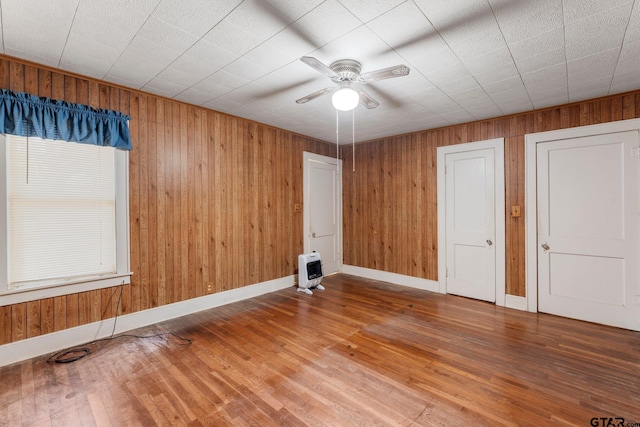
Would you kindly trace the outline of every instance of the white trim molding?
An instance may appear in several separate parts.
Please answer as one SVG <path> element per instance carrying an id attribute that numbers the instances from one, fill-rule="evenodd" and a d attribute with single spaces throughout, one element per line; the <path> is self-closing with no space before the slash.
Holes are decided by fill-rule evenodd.
<path id="1" fill-rule="evenodd" d="M 433 292 L 438 292 L 438 283 L 437 281 L 395 273 L 361 267 L 348 265 L 343 265 L 341 271 L 343 273 L 361 277 L 369 279 L 382 281 L 398 285 L 410 287 Z"/>
<path id="2" fill-rule="evenodd" d="M 628 131 L 635 131 L 640 130 L 640 119 L 631 119 L 601 124 L 529 134 L 525 135 L 525 257 L 525 270 L 527 310 L 531 312 L 538 312 L 538 293 L 537 222 L 537 144 L 557 140 L 583 137 Z"/>
<path id="3" fill-rule="evenodd" d="M 294 275 L 277 279 L 187 300 L 121 316 L 109 319 L 11 343 L 0 346 L 0 366 L 4 366 L 64 349 L 109 336 L 114 328 L 115 322 L 115 333 L 118 334 L 142 327 L 205 310 L 255 297 L 268 293 L 292 287 L 292 292 L 295 292 L 294 283 Z"/>
<path id="4" fill-rule="evenodd" d="M 505 296 L 505 307 L 519 310 L 523 311 L 527 311 L 527 299 L 524 297 L 507 294 Z"/>
<path id="5" fill-rule="evenodd" d="M 506 244 L 505 229 L 505 187 L 504 148 L 504 138 L 497 138 L 489 140 L 437 147 L 437 187 L 438 249 L 438 292 L 447 294 L 446 283 L 446 213 L 445 208 L 446 204 L 445 195 L 445 156 L 448 154 L 486 149 L 494 149 L 494 154 L 495 221 L 495 279 L 496 283 L 495 296 L 495 303 L 499 306 L 506 306 L 506 272 L 505 249 Z"/>

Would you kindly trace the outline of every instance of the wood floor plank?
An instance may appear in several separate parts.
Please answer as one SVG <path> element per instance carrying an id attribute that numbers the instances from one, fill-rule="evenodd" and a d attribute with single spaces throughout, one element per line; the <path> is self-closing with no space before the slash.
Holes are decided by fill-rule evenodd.
<path id="1" fill-rule="evenodd" d="M 136 331 L 137 335 L 171 331 L 194 341 L 188 346 L 172 336 L 143 339 L 120 338 L 110 342 L 85 359 L 69 364 L 47 364 L 44 357 L 0 368 L 0 425 L 84 425 L 283 426 L 312 425 L 537 426 L 554 425 L 587 426 L 593 417 L 623 417 L 627 423 L 640 423 L 640 333 L 547 315 L 517 311 L 473 300 L 343 275 L 324 277 L 325 291 L 307 297 L 291 288 L 168 321 Z"/>

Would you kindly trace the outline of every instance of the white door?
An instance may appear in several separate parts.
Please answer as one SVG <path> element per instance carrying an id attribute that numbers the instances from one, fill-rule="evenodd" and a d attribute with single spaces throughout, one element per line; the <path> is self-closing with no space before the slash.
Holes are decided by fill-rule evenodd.
<path id="1" fill-rule="evenodd" d="M 495 239 L 494 166 L 493 150 L 485 149 L 466 152 L 449 154 L 445 156 L 446 216 L 446 253 L 447 261 L 446 284 L 448 293 L 494 302 L 496 297 L 495 263 L 494 243 Z"/>
<path id="2" fill-rule="evenodd" d="M 323 273 L 325 275 L 337 272 L 341 265 L 342 260 L 341 229 L 342 225 L 341 216 L 341 178 L 340 174 L 341 164 L 337 159 L 305 152 L 304 157 L 304 237 L 304 243 L 305 253 L 318 252 L 321 257 Z"/>
<path id="3" fill-rule="evenodd" d="M 503 306 L 506 302 L 505 287 L 505 231 L 504 156 L 504 138 L 442 147 L 437 148 L 438 162 L 438 273 L 440 292 L 450 293 L 496 303 Z"/>
<path id="4" fill-rule="evenodd" d="M 639 205 L 638 188 L 639 184 L 638 131 L 631 131 L 537 143 L 537 195 L 538 217 L 537 231 L 538 275 L 538 309 L 543 312 L 637 330 L 638 321 L 633 300 L 639 278 Z"/>

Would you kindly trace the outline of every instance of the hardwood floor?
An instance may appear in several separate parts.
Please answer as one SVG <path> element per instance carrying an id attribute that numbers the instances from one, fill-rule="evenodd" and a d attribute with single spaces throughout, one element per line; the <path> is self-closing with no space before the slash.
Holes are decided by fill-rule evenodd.
<path id="1" fill-rule="evenodd" d="M 626 423 L 640 423 L 640 333 L 546 315 L 522 312 L 454 296 L 437 294 L 338 274 L 324 279 L 326 291 L 306 296 L 289 289 L 177 319 L 136 331 L 139 335 L 170 331 L 193 340 L 191 345 L 182 345 L 176 338 L 116 339 L 85 359 L 66 364 L 48 364 L 45 356 L 0 369 L 0 425 L 86 426 L 97 425 L 234 425 L 284 426 L 307 425 L 396 425 L 400 426 L 559 425 L 590 426 L 592 417 L 623 417 Z"/>

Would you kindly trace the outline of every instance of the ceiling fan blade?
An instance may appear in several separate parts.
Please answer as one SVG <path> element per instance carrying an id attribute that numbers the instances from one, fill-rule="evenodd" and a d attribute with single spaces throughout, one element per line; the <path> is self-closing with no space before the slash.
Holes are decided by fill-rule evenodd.
<path id="1" fill-rule="evenodd" d="M 336 76 L 336 73 L 329 68 L 329 67 L 321 62 L 315 58 L 307 56 L 303 56 L 300 60 L 304 63 L 308 65 L 326 76 L 331 78 Z"/>
<path id="2" fill-rule="evenodd" d="M 380 105 L 378 101 L 377 101 L 368 94 L 362 90 L 361 89 L 357 90 L 357 91 L 360 96 L 360 103 L 364 106 L 369 109 L 373 109 Z"/>
<path id="3" fill-rule="evenodd" d="M 410 68 L 403 64 L 394 66 L 374 71 L 361 74 L 360 79 L 363 83 L 368 83 L 381 80 L 392 78 L 405 76 L 409 74 Z"/>
<path id="4" fill-rule="evenodd" d="M 299 104 L 303 104 L 308 102 L 316 98 L 329 93 L 333 91 L 336 87 L 328 87 L 308 95 L 295 101 L 295 102 Z"/>

